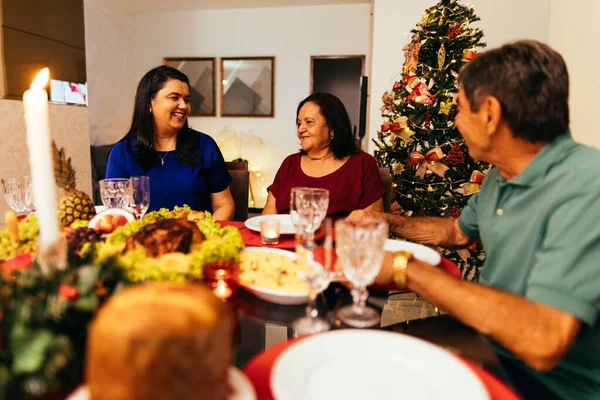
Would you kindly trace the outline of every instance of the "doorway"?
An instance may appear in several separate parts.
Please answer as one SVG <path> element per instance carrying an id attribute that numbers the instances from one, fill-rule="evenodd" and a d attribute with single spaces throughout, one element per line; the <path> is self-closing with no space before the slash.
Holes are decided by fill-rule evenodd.
<path id="1" fill-rule="evenodd" d="M 347 56 L 311 56 L 311 93 L 322 92 L 328 92 L 338 97 L 343 103 L 349 114 L 355 137 L 357 137 L 357 128 L 360 122 L 359 110 L 360 108 L 360 90 L 361 78 L 364 74 L 365 55 L 351 55 Z"/>

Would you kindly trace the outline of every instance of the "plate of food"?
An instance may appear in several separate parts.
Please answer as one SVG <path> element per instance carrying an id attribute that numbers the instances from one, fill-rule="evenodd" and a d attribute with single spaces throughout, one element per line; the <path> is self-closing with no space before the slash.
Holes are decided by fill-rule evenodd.
<path id="1" fill-rule="evenodd" d="M 265 248 L 253 247 L 244 249 L 240 254 L 240 286 L 261 299 L 277 304 L 288 305 L 295 305 L 307 303 L 309 296 L 308 285 L 297 275 L 300 268 L 296 263 L 296 254 L 290 251 L 272 248 Z M 313 265 L 321 269 L 321 265 L 313 261 Z"/>
<path id="2" fill-rule="evenodd" d="M 135 220 L 135 216 L 130 212 L 121 208 L 110 208 L 102 211 L 95 215 L 88 223 L 88 227 L 98 230 L 106 234 L 112 233 L 117 228 Z"/>
<path id="3" fill-rule="evenodd" d="M 260 221 L 268 219 L 269 220 L 280 220 L 280 234 L 285 235 L 293 235 L 296 231 L 294 226 L 292 222 L 290 214 L 273 214 L 271 215 L 263 215 L 254 217 L 249 219 L 245 221 L 245 225 L 247 228 L 256 232 L 260 232 Z"/>
<path id="4" fill-rule="evenodd" d="M 432 265 L 438 265 L 441 261 L 441 255 L 432 249 L 423 245 L 399 240 L 388 239 L 385 243 L 384 248 L 386 256 L 392 256 L 394 252 L 401 251 L 410 251 L 415 259 L 426 262 Z"/>

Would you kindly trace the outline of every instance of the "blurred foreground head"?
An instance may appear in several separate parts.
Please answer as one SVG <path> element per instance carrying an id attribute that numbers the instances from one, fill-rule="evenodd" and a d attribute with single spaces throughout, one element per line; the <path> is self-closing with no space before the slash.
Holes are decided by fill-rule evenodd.
<path id="1" fill-rule="evenodd" d="M 230 309 L 213 295 L 209 289 L 192 283 L 152 283 L 129 288 L 111 298 L 96 316 L 89 329 L 86 359 L 86 380 L 93 400 L 168 399 L 227 399 L 227 375 L 231 360 L 232 332 L 232 315 Z"/>

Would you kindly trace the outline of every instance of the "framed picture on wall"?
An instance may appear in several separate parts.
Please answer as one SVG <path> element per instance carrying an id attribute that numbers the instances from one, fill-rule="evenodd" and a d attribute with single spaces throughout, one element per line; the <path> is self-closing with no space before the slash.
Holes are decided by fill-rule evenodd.
<path id="1" fill-rule="evenodd" d="M 236 58 L 221 58 L 221 116 L 260 117 L 274 117 L 274 91 L 275 57 L 238 57 Z"/>
<path id="2" fill-rule="evenodd" d="M 191 111 L 190 116 L 216 116 L 216 109 L 215 100 L 216 96 L 215 83 L 215 73 L 216 71 L 215 58 L 163 58 L 163 64 L 173 67 L 186 74 L 189 79 L 190 83 Z"/>

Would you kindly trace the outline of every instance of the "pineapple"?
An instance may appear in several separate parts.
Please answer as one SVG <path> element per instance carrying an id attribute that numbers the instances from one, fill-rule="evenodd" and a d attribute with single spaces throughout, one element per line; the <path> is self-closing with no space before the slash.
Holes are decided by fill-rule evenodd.
<path id="1" fill-rule="evenodd" d="M 58 186 L 64 190 L 64 196 L 60 199 L 58 209 L 60 222 L 62 227 L 67 227 L 77 220 L 84 220 L 89 221 L 96 213 L 93 202 L 89 196 L 83 192 L 76 189 L 76 184 L 75 171 L 72 166 L 71 162 L 71 158 L 66 158 L 64 148 L 58 149 L 54 140 L 52 146 L 55 179 Z"/>

